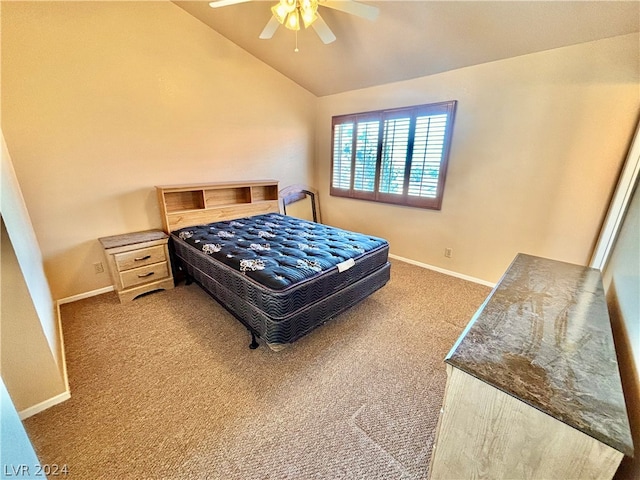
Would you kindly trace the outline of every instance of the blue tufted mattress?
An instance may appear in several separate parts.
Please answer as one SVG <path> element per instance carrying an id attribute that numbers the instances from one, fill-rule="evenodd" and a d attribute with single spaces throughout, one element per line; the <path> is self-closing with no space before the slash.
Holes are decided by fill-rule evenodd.
<path id="1" fill-rule="evenodd" d="M 212 295 L 255 333 L 273 347 L 293 342 L 307 332 L 353 305 L 384 285 L 389 280 L 388 245 L 386 240 L 278 214 L 267 214 L 184 228 L 171 233 L 173 252 L 189 275 L 194 278 Z"/>

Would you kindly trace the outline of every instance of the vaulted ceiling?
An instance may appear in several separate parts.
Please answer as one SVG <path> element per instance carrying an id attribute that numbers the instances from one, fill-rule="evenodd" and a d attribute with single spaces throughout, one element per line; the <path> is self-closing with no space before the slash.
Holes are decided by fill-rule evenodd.
<path id="1" fill-rule="evenodd" d="M 301 29 L 297 36 L 298 53 L 294 52 L 296 34 L 280 26 L 271 40 L 257 38 L 271 17 L 270 7 L 278 0 L 255 0 L 250 2 L 213 9 L 204 1 L 174 1 L 178 6 L 236 44 L 317 96 L 321 96 L 429 75 L 463 67 L 640 31 L 640 2 L 636 1 L 418 1 L 381 0 L 360 2 L 379 7 L 380 13 L 376 21 L 371 21 L 324 7 L 318 10 L 338 39 L 332 43 L 324 45 L 313 29 Z"/>

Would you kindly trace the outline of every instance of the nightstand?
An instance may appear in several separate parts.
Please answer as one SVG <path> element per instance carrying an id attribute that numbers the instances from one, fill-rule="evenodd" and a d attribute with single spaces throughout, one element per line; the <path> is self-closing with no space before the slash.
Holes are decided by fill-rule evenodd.
<path id="1" fill-rule="evenodd" d="M 160 230 L 145 231 L 99 238 L 105 252 L 112 281 L 121 303 L 127 302 L 142 294 L 161 289 L 170 289 L 174 287 L 174 283 L 168 251 L 168 235 Z"/>

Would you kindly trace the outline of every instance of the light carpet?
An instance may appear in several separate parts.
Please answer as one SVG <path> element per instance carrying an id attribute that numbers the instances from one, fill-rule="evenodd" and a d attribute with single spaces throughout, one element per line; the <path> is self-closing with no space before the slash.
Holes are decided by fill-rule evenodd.
<path id="1" fill-rule="evenodd" d="M 446 378 L 444 357 L 491 289 L 399 261 L 393 261 L 390 282 L 378 292 L 280 352 L 273 352 L 264 345 L 254 351 L 247 348 L 251 338 L 245 328 L 195 284 L 141 297 L 130 303 L 120 304 L 114 292 L 61 306 L 62 319 L 72 399 L 25 420 L 25 426 L 42 464 L 67 464 L 70 478 L 91 479 L 426 479 Z"/>

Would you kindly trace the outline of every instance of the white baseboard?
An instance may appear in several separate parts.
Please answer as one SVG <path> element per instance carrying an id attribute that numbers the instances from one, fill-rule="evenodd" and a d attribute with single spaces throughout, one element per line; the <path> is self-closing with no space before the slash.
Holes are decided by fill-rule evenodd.
<path id="1" fill-rule="evenodd" d="M 18 413 L 20 419 L 23 420 L 60 403 L 67 400 L 71 397 L 69 390 L 66 391 L 49 399 L 27 408 L 19 412 Z"/>
<path id="2" fill-rule="evenodd" d="M 390 258 L 431 270 L 451 276 L 476 283 L 487 286 L 493 288 L 496 284 L 485 280 L 463 274 L 427 264 L 392 254 L 388 254 Z"/>
<path id="3" fill-rule="evenodd" d="M 56 301 L 56 318 L 60 350 L 55 362 L 59 362 L 58 367 L 63 378 L 65 387 L 65 391 L 51 398 L 18 412 L 19 418 L 23 420 L 62 402 L 67 400 L 71 397 L 66 362 L 66 358 L 63 333 L 62 328 L 60 307 L 61 301 Z"/>
<path id="4" fill-rule="evenodd" d="M 60 351 L 57 360 L 59 359 L 62 365 L 58 365 L 64 380 L 65 388 L 67 392 L 71 392 L 70 391 L 67 368 L 66 363 L 66 355 L 64 341 L 64 337 L 63 333 L 60 306 L 60 302 L 56 302 L 56 306 L 57 326 L 59 341 L 59 347 Z"/>
<path id="5" fill-rule="evenodd" d="M 87 298 L 110 292 L 114 290 L 113 285 L 87 292 L 82 293 L 68 297 L 57 300 L 57 302 L 59 305 L 67 303 L 70 303 Z"/>

